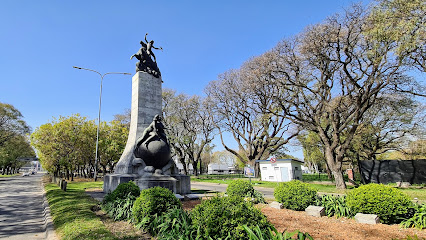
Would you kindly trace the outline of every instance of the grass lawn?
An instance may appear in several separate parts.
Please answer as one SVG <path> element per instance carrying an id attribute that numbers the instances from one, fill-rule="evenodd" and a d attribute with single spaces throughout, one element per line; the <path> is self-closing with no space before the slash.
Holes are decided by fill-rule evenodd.
<path id="1" fill-rule="evenodd" d="M 1 174 L 0 177 L 0 178 L 4 178 L 16 176 L 20 175 L 21 174 L 17 173 L 16 174 L 6 175 Z"/>
<path id="2" fill-rule="evenodd" d="M 317 189 L 319 193 L 341 194 L 345 194 L 355 187 L 348 185 L 348 189 L 343 190 L 339 189 L 336 189 L 335 185 L 311 183 L 308 182 L 311 186 Z M 426 189 L 418 189 L 411 188 L 407 189 L 399 189 L 413 199 L 416 198 L 422 202 L 426 201 Z M 192 177 L 190 181 L 203 182 L 210 182 L 215 183 L 228 184 L 234 180 L 232 179 L 200 179 Z M 256 180 L 251 180 L 255 187 L 256 186 L 270 188 L 275 188 L 279 184 L 276 182 L 259 181 L 258 179 Z M 241 180 L 249 181 L 248 177 Z"/>
<path id="3" fill-rule="evenodd" d="M 133 239 L 133 236 L 122 236 L 119 238 L 110 232 L 100 219 L 92 210 L 98 203 L 85 193 L 85 188 L 102 188 L 103 182 L 68 182 L 67 188 L 67 192 L 62 191 L 56 184 L 48 184 L 45 186 L 47 199 L 48 199 L 56 232 L 63 239 L 91 239 L 95 240 L 105 239 L 109 240 L 116 239 Z"/>

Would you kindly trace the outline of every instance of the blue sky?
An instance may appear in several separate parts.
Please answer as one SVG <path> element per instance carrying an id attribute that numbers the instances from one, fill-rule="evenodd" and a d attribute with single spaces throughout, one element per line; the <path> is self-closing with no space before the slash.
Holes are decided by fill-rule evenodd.
<path id="1" fill-rule="evenodd" d="M 155 45 L 165 50 L 155 52 L 164 83 L 162 88 L 171 88 L 180 93 L 203 95 L 203 90 L 209 81 L 216 80 L 218 75 L 232 68 L 238 68 L 243 62 L 272 48 L 282 39 L 297 34 L 310 24 L 318 23 L 334 13 L 340 12 L 351 4 L 350 0 L 253 1 L 249 0 L 223 1 L 144 1 L 140 0 L 116 1 L 91 1 L 1 0 L 0 8 L 0 102 L 12 104 L 24 115 L 24 119 L 33 129 L 52 120 L 53 117 L 68 116 L 77 113 L 95 120 L 98 113 L 100 77 L 95 73 L 73 69 L 72 65 L 92 69 L 102 72 L 128 72 L 134 74 L 136 59 L 130 60 L 130 56 L 138 51 L 145 33 L 149 33 L 148 40 L 155 39 Z M 119 75 L 109 75 L 104 78 L 102 101 L 102 120 L 111 121 L 114 114 L 123 113 L 126 108 L 130 108 L 131 92 L 131 76 Z"/>

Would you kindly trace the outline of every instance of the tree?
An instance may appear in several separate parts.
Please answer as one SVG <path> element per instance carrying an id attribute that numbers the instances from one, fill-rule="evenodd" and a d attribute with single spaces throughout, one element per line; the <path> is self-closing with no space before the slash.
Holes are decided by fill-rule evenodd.
<path id="1" fill-rule="evenodd" d="M 222 150 L 224 151 L 219 151 L 213 152 L 212 157 L 211 163 L 224 164 L 222 165 L 235 166 L 236 164 L 236 156 L 229 152 L 230 151 Z"/>
<path id="2" fill-rule="evenodd" d="M 310 172 L 318 173 L 325 168 L 329 174 L 329 169 L 327 166 L 327 162 L 325 161 L 324 148 L 319 137 L 315 132 L 311 131 L 312 132 L 304 132 L 298 136 L 298 139 L 301 144 L 303 148 L 304 161 L 306 165 Z"/>
<path id="3" fill-rule="evenodd" d="M 292 124 L 288 121 L 286 117 L 276 114 L 280 109 L 275 103 L 273 96 L 273 86 L 267 83 L 271 73 L 266 56 L 260 56 L 247 61 L 240 69 L 227 71 L 223 74 L 219 75 L 219 80 L 210 82 L 208 86 L 205 90 L 208 96 L 209 110 L 219 131 L 221 142 L 225 149 L 235 155 L 241 163 L 255 165 L 255 160 L 267 158 L 286 144 L 297 135 L 298 129 L 292 128 Z M 224 136 L 225 132 L 230 133 L 238 146 L 238 149 L 232 149 L 229 142 L 224 141 Z"/>
<path id="4" fill-rule="evenodd" d="M 198 175 L 198 168 L 204 148 L 213 140 L 213 134 L 214 126 L 212 120 L 205 107 L 205 100 L 198 96 L 194 96 L 190 97 L 184 94 L 176 95 L 175 91 L 167 89 L 163 91 L 163 116 L 166 127 L 167 136 L 173 151 L 175 155 L 184 167 L 185 174 L 187 174 L 188 164 L 191 163 L 193 167 L 195 175 Z"/>
<path id="5" fill-rule="evenodd" d="M 406 94 L 396 93 L 392 95 L 384 95 L 377 99 L 375 104 L 367 111 L 359 128 L 358 129 L 349 149 L 348 157 L 355 166 L 358 160 L 376 160 L 378 156 L 388 151 L 403 149 L 408 138 L 423 136 L 424 132 L 425 121 L 422 115 L 424 110 L 422 105 L 411 98 Z"/>
<path id="6" fill-rule="evenodd" d="M 406 65 L 414 67 L 421 71 L 426 72 L 426 66 L 426 5 L 424 0 L 377 0 L 377 3 L 373 8 L 368 20 L 371 22 L 370 27 L 366 32 L 368 37 L 374 38 L 377 42 L 386 41 L 391 41 L 396 45 L 395 49 L 395 53 L 401 61 L 405 61 Z"/>
<path id="7" fill-rule="evenodd" d="M 36 129 L 31 136 L 31 143 L 36 149 L 41 163 L 45 169 L 51 172 L 56 176 L 64 174 L 67 178 L 71 177 L 73 181 L 74 171 L 80 169 L 83 165 L 86 169 L 86 172 L 91 172 L 90 169 L 94 169 L 94 159 L 96 126 L 93 121 L 90 121 L 78 114 L 76 114 L 69 117 L 59 117 L 59 119 L 55 119 L 50 123 L 45 124 Z"/>
<path id="8" fill-rule="evenodd" d="M 113 120 L 110 123 L 102 122 L 100 130 L 99 147 L 99 163 L 103 170 L 104 174 L 108 171 L 108 169 L 112 170 L 117 162 L 118 162 L 123 152 L 126 145 L 127 140 L 129 133 L 129 129 L 126 122 Z"/>
<path id="9" fill-rule="evenodd" d="M 25 163 L 20 161 L 19 158 L 30 157 L 35 157 L 35 152 L 31 147 L 29 142 L 26 136 L 20 135 L 16 135 L 3 144 L 0 148 L 0 169 L 2 169 L 3 174 L 7 174 L 16 173 Z"/>
<path id="10" fill-rule="evenodd" d="M 22 113 L 13 106 L 9 104 L 3 103 L 0 102 L 0 146 L 4 145 L 7 141 L 18 135 L 24 136 L 26 134 L 30 133 L 30 128 L 23 119 Z"/>
<path id="11" fill-rule="evenodd" d="M 324 147 L 324 152 L 327 163 L 335 179 L 337 188 L 347 188 L 343 179 L 342 164 L 346 153 L 367 111 L 376 103 L 378 98 L 384 94 L 391 94 L 394 85 L 398 86 L 401 81 L 414 80 L 404 77 L 404 62 L 394 54 L 396 50 L 392 40 L 383 39 L 379 42 L 364 35 L 369 23 L 366 19 L 367 12 L 360 6 L 355 6 L 342 16 L 336 15 L 329 18 L 323 23 L 308 27 L 304 32 L 295 38 L 283 40 L 271 52 L 270 64 L 276 68 L 269 84 L 277 86 L 275 99 L 282 109 L 282 114 L 306 130 L 315 132 L 319 137 Z"/>

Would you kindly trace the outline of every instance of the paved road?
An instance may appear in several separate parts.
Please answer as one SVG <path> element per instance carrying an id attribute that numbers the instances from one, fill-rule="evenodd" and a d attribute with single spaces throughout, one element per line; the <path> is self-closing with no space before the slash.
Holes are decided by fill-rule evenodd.
<path id="1" fill-rule="evenodd" d="M 204 182 L 197 182 L 191 181 L 191 189 L 194 190 L 207 190 L 221 192 L 226 192 L 227 184 L 223 184 Z M 273 194 L 274 190 L 273 188 L 255 187 L 253 187 L 257 190 L 263 193 L 266 200 L 274 200 L 274 198 Z"/>
<path id="2" fill-rule="evenodd" d="M 41 173 L 36 173 L 38 174 L 22 177 L 23 176 L 18 176 L 7 178 L 0 178 L 0 239 L 21 240 L 29 240 L 46 239 L 48 236 L 46 229 L 46 214 L 44 206 L 43 190 L 41 184 Z"/>

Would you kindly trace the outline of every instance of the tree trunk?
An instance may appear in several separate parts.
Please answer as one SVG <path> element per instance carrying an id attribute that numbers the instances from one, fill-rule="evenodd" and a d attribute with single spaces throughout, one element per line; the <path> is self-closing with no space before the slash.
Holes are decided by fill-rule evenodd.
<path id="1" fill-rule="evenodd" d="M 339 189 L 346 189 L 346 185 L 343 176 L 342 168 L 342 164 L 343 156 L 340 156 L 340 157 L 333 153 L 331 149 L 326 147 L 325 152 L 326 161 L 329 168 L 334 177 L 335 181 L 336 188 Z"/>

